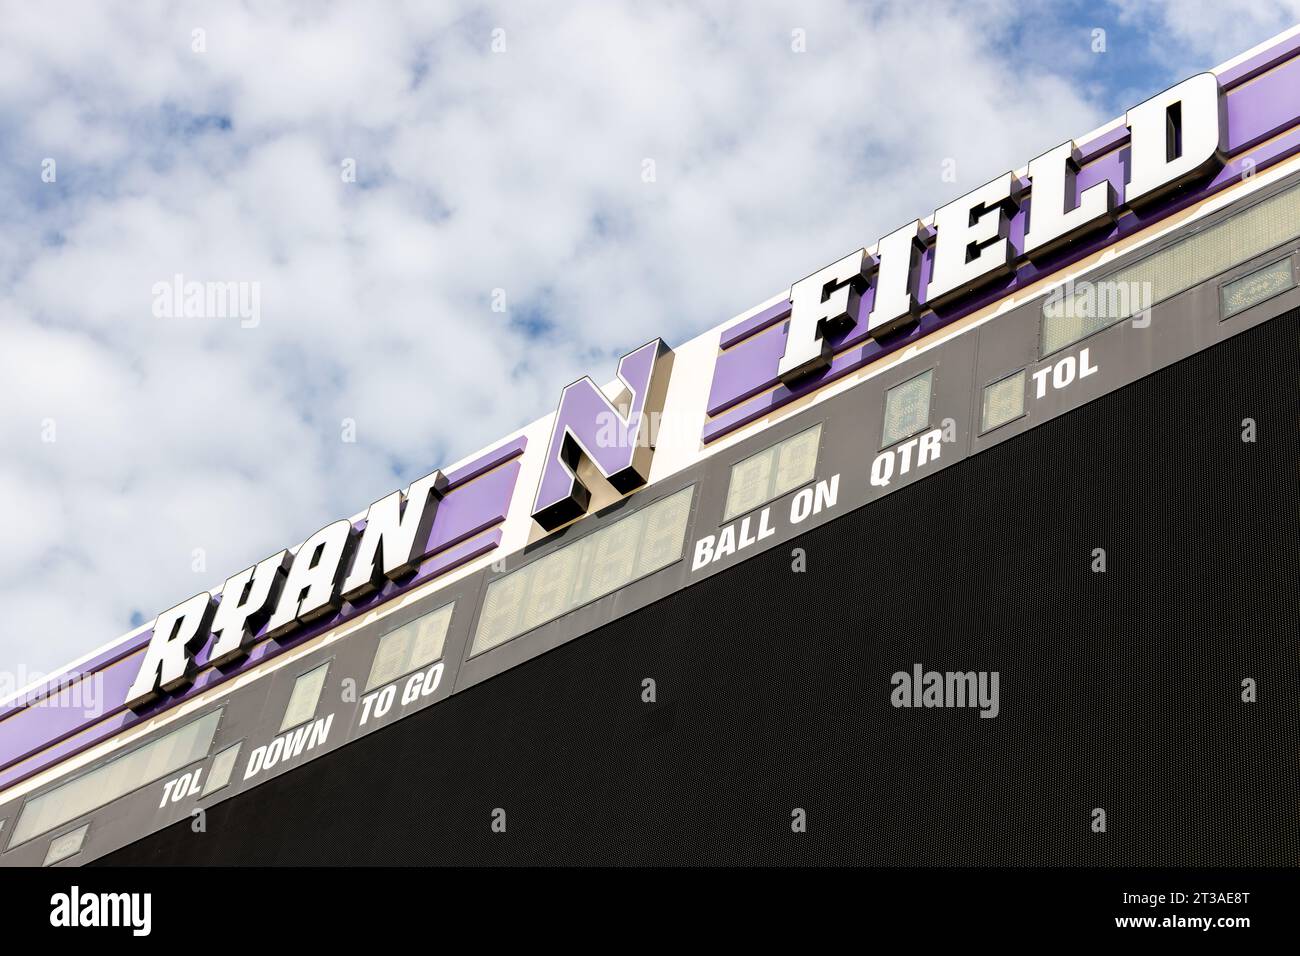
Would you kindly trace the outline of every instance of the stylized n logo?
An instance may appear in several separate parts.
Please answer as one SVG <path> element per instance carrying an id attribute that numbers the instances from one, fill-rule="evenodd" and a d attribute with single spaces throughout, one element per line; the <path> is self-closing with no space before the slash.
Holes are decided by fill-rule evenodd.
<path id="1" fill-rule="evenodd" d="M 548 532 L 586 513 L 592 494 L 577 474 L 580 461 L 587 458 L 620 494 L 625 494 L 646 483 L 653 451 L 652 414 L 661 409 L 674 353 L 662 340 L 656 339 L 626 355 L 618 363 L 618 377 L 630 395 L 620 408 L 610 401 L 588 376 L 567 386 L 562 393 L 532 511 L 533 518 Z"/>

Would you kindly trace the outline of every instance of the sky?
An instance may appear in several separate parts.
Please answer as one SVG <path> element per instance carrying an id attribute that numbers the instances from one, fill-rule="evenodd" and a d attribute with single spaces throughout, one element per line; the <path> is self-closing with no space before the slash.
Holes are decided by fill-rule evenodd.
<path id="1" fill-rule="evenodd" d="M 583 374 L 608 381 L 620 355 L 658 335 L 675 345 L 788 288 L 791 283 L 1071 137 L 1079 137 L 1176 81 L 1232 57 L 1300 20 L 1300 2 L 962 2 L 508 3 L 0 3 L 0 443 L 0 497 L 6 507 L 0 565 L 0 697 L 279 549 L 552 411 L 563 386 Z M 244 298 L 190 309 L 171 292 L 176 278 L 232 288 Z"/>

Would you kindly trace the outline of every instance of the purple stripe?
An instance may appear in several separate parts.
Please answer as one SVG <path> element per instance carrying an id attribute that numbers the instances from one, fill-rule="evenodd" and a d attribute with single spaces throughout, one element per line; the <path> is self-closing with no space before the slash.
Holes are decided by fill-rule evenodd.
<path id="1" fill-rule="evenodd" d="M 6 766 L 41 749 L 50 742 L 72 735 L 86 725 L 102 718 L 117 708 L 106 702 L 124 700 L 145 650 L 139 647 L 134 653 L 97 672 L 104 686 L 93 690 L 96 713 L 87 713 L 81 706 L 71 706 L 71 690 L 50 696 L 41 703 L 27 709 L 0 725 L 0 750 Z M 82 688 L 71 684 L 80 692 Z"/>
<path id="2" fill-rule="evenodd" d="M 1300 51 L 1300 33 L 1219 74 L 1219 82 L 1226 90 L 1237 86 L 1281 62 L 1294 56 Z"/>
<path id="3" fill-rule="evenodd" d="M 1235 155 L 1293 126 L 1300 115 L 1300 57 L 1254 83 L 1229 96 L 1227 122 L 1230 153 Z"/>
<path id="4" fill-rule="evenodd" d="M 519 456 L 525 451 L 527 444 L 527 436 L 520 436 L 512 441 L 490 451 L 479 458 L 446 474 L 449 490 L 476 478 L 506 461 Z"/>
<path id="5" fill-rule="evenodd" d="M 1130 132 L 1126 125 L 1121 125 L 1097 137 L 1096 139 L 1080 143 L 1079 148 L 1083 163 L 1088 163 L 1102 155 L 1128 143 L 1130 136 Z"/>
<path id="6" fill-rule="evenodd" d="M 426 545 L 426 553 L 435 554 L 505 520 L 512 494 L 522 465 L 516 461 L 489 474 L 474 483 L 474 497 L 449 493 L 438 506 Z"/>
<path id="7" fill-rule="evenodd" d="M 66 683 L 74 683 L 84 675 L 92 674 L 105 668 L 148 643 L 152 635 L 152 629 L 147 629 L 124 640 L 78 666 L 75 671 L 66 670 L 49 678 L 42 684 L 28 691 L 20 698 L 16 698 L 0 708 L 0 728 L 6 719 L 51 694 L 60 691 Z"/>
<path id="8" fill-rule="evenodd" d="M 423 583 L 452 570 L 499 547 L 504 534 L 500 527 L 495 527 L 488 533 L 457 544 L 441 552 L 421 566 L 412 583 L 407 585 L 403 590 L 408 590 L 416 584 Z"/>
<path id="9" fill-rule="evenodd" d="M 89 746 L 121 731 L 133 722 L 129 711 L 121 711 L 105 719 L 103 723 L 95 726 L 87 733 L 85 738 L 69 738 L 55 744 L 42 752 L 39 758 L 29 766 L 15 766 L 0 772 L 0 788 L 4 788 L 20 781 L 46 767 L 75 754 Z"/>
<path id="10" fill-rule="evenodd" d="M 721 348 L 729 348 L 737 342 L 786 318 L 790 314 L 791 304 L 788 299 L 759 312 L 723 331 L 720 343 Z"/>

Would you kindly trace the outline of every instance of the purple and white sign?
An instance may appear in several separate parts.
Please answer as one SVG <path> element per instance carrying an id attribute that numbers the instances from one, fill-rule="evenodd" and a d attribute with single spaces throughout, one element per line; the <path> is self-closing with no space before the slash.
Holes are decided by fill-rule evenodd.
<path id="1" fill-rule="evenodd" d="M 1123 124 L 1087 143 L 1066 142 L 1029 162 L 1025 177 L 1008 173 L 934 212 L 932 225 L 911 222 L 878 242 L 792 285 L 790 298 L 722 331 L 702 438 L 707 444 L 931 334 L 935 331 L 1155 223 L 1300 151 L 1300 60 L 1295 39 L 1220 75 L 1201 73 L 1128 111 Z"/>
<path id="2" fill-rule="evenodd" d="M 609 392 L 586 377 L 564 388 L 555 413 L 522 433 L 453 470 L 432 472 L 371 504 L 363 518 L 329 523 L 295 549 L 283 549 L 158 615 L 151 628 L 131 635 L 69 674 L 60 675 L 0 707 L 0 789 L 21 780 L 400 596 L 502 548 L 512 551 L 587 514 L 593 500 L 591 482 L 604 482 L 621 496 L 664 476 L 708 455 L 711 444 L 968 316 L 1300 152 L 1300 37 L 1294 36 L 1227 70 L 1197 75 L 1129 110 L 1122 121 L 1087 141 L 1068 140 L 933 212 L 928 221 L 913 220 L 790 286 L 789 298 L 673 352 L 658 338 L 623 356 Z M 654 428 L 660 413 L 669 408 L 705 414 L 702 434 L 694 421 L 669 462 Z M 48 704 L 94 681 L 94 712 Z"/>

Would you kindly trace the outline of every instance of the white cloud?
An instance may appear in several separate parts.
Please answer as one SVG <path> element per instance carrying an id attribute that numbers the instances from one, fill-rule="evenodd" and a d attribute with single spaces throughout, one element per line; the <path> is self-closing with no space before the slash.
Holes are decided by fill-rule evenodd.
<path id="1" fill-rule="evenodd" d="M 605 378 L 622 352 L 658 334 L 679 343 L 910 218 L 1109 118 L 1039 44 L 1022 44 L 1013 29 L 1019 5 L 920 1 L 885 5 L 741 3 L 696 6 L 625 3 L 192 5 L 134 3 L 7 6 L 0 44 L 0 122 L 8 228 L 0 240 L 0 322 L 3 326 L 0 488 L 10 515 L 1 582 L 0 666 L 50 669 L 125 630 L 134 610 L 147 617 L 438 465 L 449 463 L 552 408 L 561 386 L 584 372 Z M 188 279 L 259 283 L 262 323 L 242 330 L 237 318 L 155 319 L 150 289 L 180 272 Z M 41 158 L 57 160 L 58 182 L 40 182 Z M 492 289 L 505 288 L 511 312 L 490 311 Z M 341 419 L 356 419 L 358 443 L 339 441 Z M 340 163 L 355 158 L 359 183 L 343 183 Z M 807 53 L 791 52 L 792 29 L 806 30 Z M 505 29 L 506 53 L 490 52 L 494 27 Z M 207 571 L 191 571 L 192 549 L 206 549 Z M 959 182 L 941 181 L 942 163 L 956 160 Z M 58 441 L 41 442 L 43 420 L 55 419 Z M 206 53 L 192 52 L 192 30 L 205 30 Z M 642 182 L 644 159 L 655 160 L 656 182 Z"/>
<path id="2" fill-rule="evenodd" d="M 1200 0 L 1110 0 L 1119 12 L 1121 23 L 1148 33 L 1150 53 L 1165 64 L 1182 65 L 1191 57 L 1200 59 L 1203 65 L 1197 69 L 1209 68 L 1250 49 L 1300 21 L 1300 0 L 1263 0 L 1246 3 L 1214 3 Z"/>

